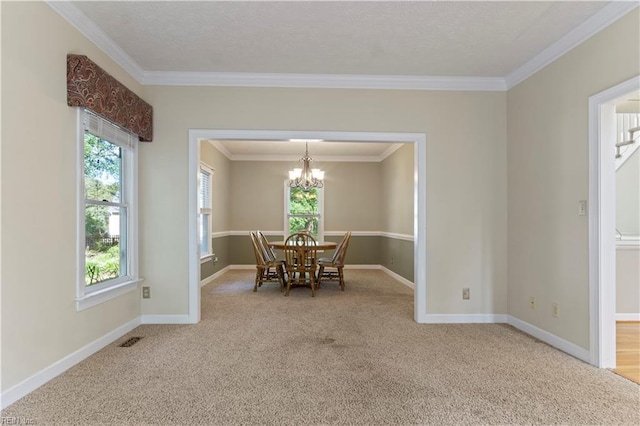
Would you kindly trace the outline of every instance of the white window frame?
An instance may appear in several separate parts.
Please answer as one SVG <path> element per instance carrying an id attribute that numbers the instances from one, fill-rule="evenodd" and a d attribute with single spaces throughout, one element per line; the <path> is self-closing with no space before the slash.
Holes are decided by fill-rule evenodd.
<path id="1" fill-rule="evenodd" d="M 318 241 L 324 241 L 324 187 L 318 189 L 318 214 L 306 215 L 308 217 L 318 216 Z M 294 216 L 298 217 L 302 215 L 293 215 L 289 213 L 290 204 L 290 190 L 289 181 L 285 179 L 284 184 L 284 234 L 285 240 L 289 235 L 289 221 L 290 217 Z"/>
<path id="2" fill-rule="evenodd" d="M 84 173 L 85 119 L 85 109 L 78 107 L 77 114 L 77 147 L 77 166 L 78 186 L 77 190 L 78 260 L 76 306 L 77 310 L 82 310 L 96 305 L 121 295 L 137 289 L 139 284 L 142 280 L 138 275 L 138 154 L 137 141 L 131 144 L 130 148 L 122 149 L 122 161 L 121 202 L 126 208 L 127 213 L 124 222 L 127 227 L 126 250 L 127 274 L 123 276 L 91 286 L 87 286 L 85 280 L 85 210 L 86 206 Z M 137 139 L 134 134 L 131 139 Z"/>
<path id="3" fill-rule="evenodd" d="M 209 230 L 208 241 L 208 251 L 203 253 L 199 243 L 198 248 L 201 263 L 208 261 L 213 256 L 212 239 L 212 222 L 213 198 L 212 194 L 213 190 L 213 178 L 215 170 L 204 162 L 200 162 L 198 173 L 198 229 L 200 231 L 203 215 L 207 215 L 208 219 L 208 224 L 207 229 Z M 210 175 L 208 202 L 209 207 L 202 207 L 200 204 L 200 194 L 202 182 L 201 181 L 201 176 L 203 172 Z M 200 235 L 198 235 L 200 241 Z"/>

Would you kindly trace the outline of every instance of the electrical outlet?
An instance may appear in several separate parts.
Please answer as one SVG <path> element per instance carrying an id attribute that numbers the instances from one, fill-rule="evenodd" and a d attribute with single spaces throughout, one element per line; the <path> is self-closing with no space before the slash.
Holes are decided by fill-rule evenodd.
<path id="1" fill-rule="evenodd" d="M 536 308 L 536 298 L 532 296 L 530 298 L 530 308 L 535 310 Z"/>
<path id="2" fill-rule="evenodd" d="M 559 303 L 555 302 L 552 305 L 552 313 L 553 317 L 558 318 L 559 318 Z"/>
<path id="3" fill-rule="evenodd" d="M 469 300 L 470 298 L 470 289 L 468 288 L 463 288 L 462 293 L 462 299 L 465 300 Z"/>
<path id="4" fill-rule="evenodd" d="M 391 257 L 390 261 L 390 265 L 391 263 L 393 266 L 394 262 L 394 257 Z"/>
<path id="5" fill-rule="evenodd" d="M 143 286 L 142 289 L 142 297 L 145 299 L 149 299 L 150 297 L 150 287 L 148 286 Z"/>

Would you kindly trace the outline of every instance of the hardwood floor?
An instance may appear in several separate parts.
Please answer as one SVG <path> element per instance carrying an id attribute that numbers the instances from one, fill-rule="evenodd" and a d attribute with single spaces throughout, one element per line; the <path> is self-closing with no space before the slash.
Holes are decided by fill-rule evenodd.
<path id="1" fill-rule="evenodd" d="M 634 321 L 620 321 L 616 323 L 617 336 L 616 343 L 616 357 L 617 367 L 614 371 L 618 374 L 635 382 L 640 384 L 640 322 Z"/>

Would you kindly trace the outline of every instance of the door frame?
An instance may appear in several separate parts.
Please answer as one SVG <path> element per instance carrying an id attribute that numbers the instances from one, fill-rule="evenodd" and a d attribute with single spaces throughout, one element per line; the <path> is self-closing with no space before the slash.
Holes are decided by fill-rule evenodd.
<path id="1" fill-rule="evenodd" d="M 198 251 L 197 224 L 197 171 L 200 160 L 199 143 L 209 140 L 252 140 L 256 141 L 300 139 L 319 139 L 327 141 L 397 143 L 414 143 L 414 186 L 413 190 L 414 212 L 413 217 L 414 227 L 414 320 L 419 323 L 427 323 L 427 252 L 426 216 L 427 198 L 426 175 L 426 133 L 349 132 L 301 131 L 281 130 L 230 130 L 208 129 L 190 129 L 188 139 L 188 188 L 189 216 L 188 225 L 189 239 L 188 318 L 188 323 L 198 323 L 201 317 L 200 306 L 200 267 Z"/>
<path id="2" fill-rule="evenodd" d="M 615 103 L 628 94 L 640 89 L 640 76 L 636 76 L 589 98 L 589 232 L 589 289 L 590 311 L 590 361 L 592 365 L 602 368 L 616 368 L 616 332 L 615 325 L 616 303 L 616 260 L 615 227 L 616 215 L 615 182 L 615 146 L 616 136 Z"/>

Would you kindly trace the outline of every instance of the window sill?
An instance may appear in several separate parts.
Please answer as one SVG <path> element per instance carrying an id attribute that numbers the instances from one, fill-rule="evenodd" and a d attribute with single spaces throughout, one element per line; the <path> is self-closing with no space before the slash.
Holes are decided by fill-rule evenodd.
<path id="1" fill-rule="evenodd" d="M 210 255 L 206 255 L 200 258 L 200 264 L 202 264 L 208 262 L 214 258 L 215 256 L 215 254 L 208 254 Z"/>
<path id="2" fill-rule="evenodd" d="M 141 278 L 137 278 L 126 282 L 101 290 L 86 294 L 82 297 L 76 298 L 76 304 L 77 312 L 94 306 L 135 290 L 138 288 L 138 284 L 144 280 Z"/>

